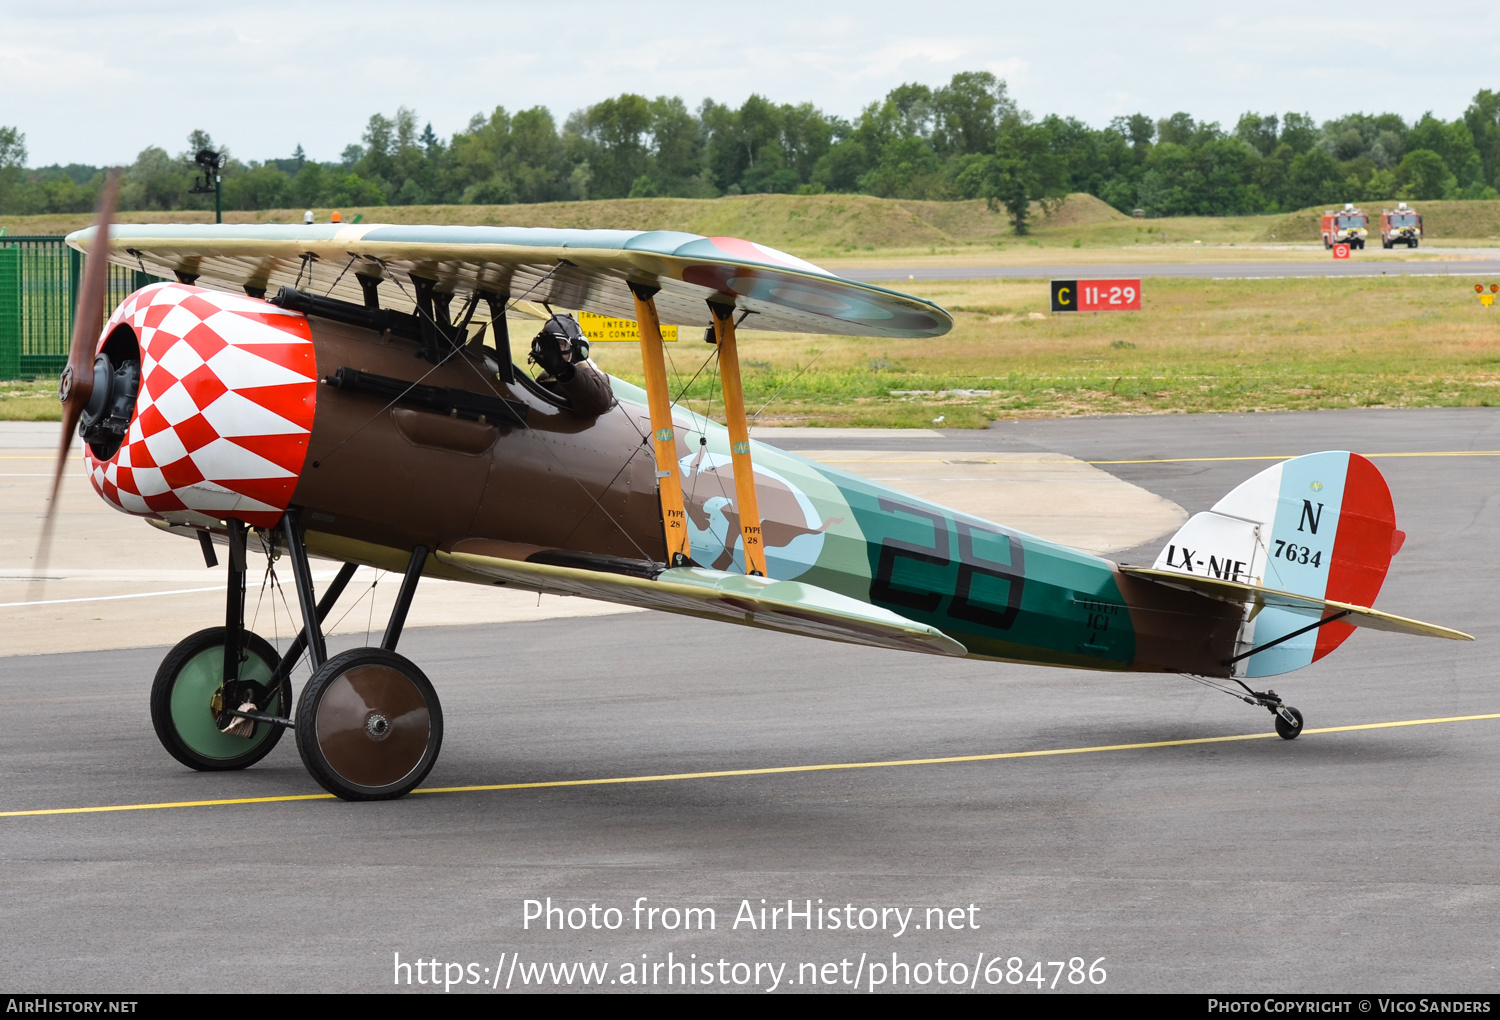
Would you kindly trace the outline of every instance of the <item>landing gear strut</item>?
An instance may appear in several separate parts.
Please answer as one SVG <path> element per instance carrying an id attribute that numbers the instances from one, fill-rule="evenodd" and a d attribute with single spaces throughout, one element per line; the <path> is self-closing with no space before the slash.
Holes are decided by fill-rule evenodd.
<path id="1" fill-rule="evenodd" d="M 297 747 L 310 774 L 327 790 L 344 800 L 379 800 L 400 798 L 418 785 L 435 764 L 444 731 L 441 707 L 433 686 L 417 666 L 395 652 L 429 550 L 419 545 L 413 551 L 380 647 L 350 650 L 325 661 L 320 657 L 299 699 L 296 723 Z M 289 513 L 286 534 L 304 607 L 312 603 L 311 579 L 301 538 Z"/>
<path id="2" fill-rule="evenodd" d="M 1275 731 L 1285 740 L 1294 740 L 1302 731 L 1304 722 L 1302 713 L 1298 709 L 1285 704 L 1275 690 L 1255 691 L 1238 679 L 1230 678 L 1243 690 L 1237 690 L 1216 679 L 1190 675 L 1189 678 L 1209 688 L 1229 695 L 1248 704 L 1263 707 L 1269 710 L 1274 718 Z"/>
<path id="3" fill-rule="evenodd" d="M 436 761 L 443 734 L 442 711 L 434 688 L 419 668 L 395 652 L 429 550 L 415 547 L 380 647 L 356 649 L 328 658 L 321 625 L 358 568 L 347 562 L 319 600 L 315 598 L 309 559 L 295 510 L 287 510 L 280 527 L 291 564 L 305 626 L 284 655 L 279 656 L 269 642 L 244 628 L 247 528 L 241 521 L 227 521 L 229 553 L 225 627 L 204 630 L 185 639 L 168 654 L 157 674 L 151 697 L 152 721 L 163 746 L 180 762 L 199 771 L 242 769 L 260 760 L 274 747 L 284 729 L 295 729 L 299 753 L 310 773 L 326 790 L 346 800 L 392 799 L 405 795 L 424 779 Z M 290 718 L 291 688 L 288 677 L 306 652 L 314 671 L 299 697 L 296 719 Z"/>

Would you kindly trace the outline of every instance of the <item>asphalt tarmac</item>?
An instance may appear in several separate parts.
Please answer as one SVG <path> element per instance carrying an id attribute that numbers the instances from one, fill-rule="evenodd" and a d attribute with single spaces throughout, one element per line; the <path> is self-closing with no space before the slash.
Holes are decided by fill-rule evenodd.
<path id="1" fill-rule="evenodd" d="M 1413 260 L 1374 256 L 1368 252 L 1357 252 L 1348 261 L 1306 262 L 1189 262 L 1166 264 L 975 266 L 925 266 L 840 269 L 837 274 L 848 279 L 865 282 L 966 280 L 981 279 L 1124 279 L 1155 277 L 1174 277 L 1220 279 L 1255 279 L 1403 275 L 1423 276 L 1500 277 L 1500 259 L 1488 258 Z"/>
<path id="2" fill-rule="evenodd" d="M 1500 988 L 1499 718 L 1317 733 L 1317 729 L 1499 713 L 1493 605 L 1500 457 L 1450 455 L 1500 449 L 1500 409 L 1453 409 L 1000 422 L 988 431 L 877 440 L 891 450 L 1062 451 L 1100 465 L 1195 512 L 1271 461 L 1238 460 L 1345 447 L 1380 456 L 1407 538 L 1378 606 L 1475 633 L 1472 645 L 1359 631 L 1334 656 L 1273 683 L 1308 719 L 1295 743 L 1272 738 L 1269 714 L 1172 676 L 1102 674 L 902 655 L 649 614 L 408 630 L 401 648 L 433 678 L 444 701 L 447 738 L 428 786 L 579 783 L 411 796 L 400 802 L 362 805 L 315 799 L 0 818 L 0 941 L 8 991 L 430 991 L 448 979 L 454 993 L 580 987 L 720 990 L 876 990 L 1141 991 L 1494 991 Z M 165 648 L 0 658 L 0 811 L 319 794 L 288 738 L 261 764 L 242 773 L 194 774 L 169 759 L 150 730 L 146 691 Z M 755 774 L 598 784 L 589 781 L 734 770 Z M 784 445 L 826 450 L 873 441 L 789 437 Z M 713 929 L 693 930 L 682 930 L 684 908 L 713 908 Z M 1073 750 L 1079 752 L 921 764 L 916 759 Z M 793 766 L 904 762 L 873 767 L 774 772 Z M 1150 559 L 1154 544 L 1120 559 Z"/>

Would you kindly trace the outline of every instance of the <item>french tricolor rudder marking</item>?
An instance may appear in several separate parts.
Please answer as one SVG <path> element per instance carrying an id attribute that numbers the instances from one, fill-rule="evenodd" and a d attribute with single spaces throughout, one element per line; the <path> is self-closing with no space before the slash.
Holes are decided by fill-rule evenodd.
<path id="1" fill-rule="evenodd" d="M 1300 457 L 1281 463 L 1273 522 L 1265 548 L 1264 587 L 1362 606 L 1372 606 L 1388 571 L 1394 545 L 1395 517 L 1389 490 L 1381 474 L 1367 458 L 1339 450 Z M 1337 621 L 1255 654 L 1244 663 L 1245 676 L 1258 677 L 1276 675 L 1307 666 L 1337 648 L 1355 628 Z M 1269 607 L 1246 622 L 1242 639 L 1248 647 L 1260 647 L 1302 628 L 1310 622 L 1305 615 Z"/>
<path id="2" fill-rule="evenodd" d="M 1396 530 L 1393 502 L 1386 481 L 1372 462 L 1356 454 L 1349 454 L 1344 484 L 1344 493 L 1324 599 L 1372 608 L 1380 591 L 1392 558 L 1404 540 L 1405 534 Z M 1313 656 L 1315 662 L 1339 646 L 1356 629 L 1348 623 L 1334 622 L 1319 629 Z"/>
<path id="3" fill-rule="evenodd" d="M 1372 607 L 1404 535 L 1396 530 L 1393 503 L 1384 478 L 1367 458 L 1341 450 L 1290 458 L 1243 482 L 1206 512 L 1195 514 L 1172 539 L 1157 560 L 1155 569 L 1235 581 L 1321 600 Z M 1237 675 L 1256 677 L 1276 675 L 1305 667 L 1338 647 L 1355 628 L 1338 621 L 1282 641 L 1311 622 L 1306 614 L 1271 606 L 1247 613 L 1237 641 Z"/>

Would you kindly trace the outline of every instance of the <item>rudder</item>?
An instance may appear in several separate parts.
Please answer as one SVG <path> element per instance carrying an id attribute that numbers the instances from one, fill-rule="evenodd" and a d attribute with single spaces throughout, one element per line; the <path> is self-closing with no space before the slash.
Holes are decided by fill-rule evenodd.
<path id="1" fill-rule="evenodd" d="M 1209 511 L 1192 516 L 1157 558 L 1156 569 L 1234 580 L 1310 597 L 1372 607 L 1392 558 L 1406 536 L 1395 528 L 1394 506 L 1385 480 L 1368 458 L 1344 451 L 1330 451 L 1292 458 L 1261 472 L 1227 494 Z M 1308 626 L 1308 617 L 1282 609 L 1268 608 L 1249 613 L 1240 630 L 1236 655 L 1261 649 L 1235 663 L 1236 676 L 1259 677 L 1291 672 L 1323 657 L 1341 644 L 1355 628 L 1342 622 L 1329 623 L 1307 633 L 1266 646 Z"/>

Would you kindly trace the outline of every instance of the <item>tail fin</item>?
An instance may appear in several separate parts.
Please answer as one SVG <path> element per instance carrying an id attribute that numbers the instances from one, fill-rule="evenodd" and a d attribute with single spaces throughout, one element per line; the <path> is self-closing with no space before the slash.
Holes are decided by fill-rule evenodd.
<path id="1" fill-rule="evenodd" d="M 1196 514 L 1179 530 L 1156 560 L 1155 569 L 1241 582 L 1318 599 L 1372 608 L 1393 558 L 1406 537 L 1397 527 L 1389 488 L 1375 465 L 1360 455 L 1339 451 L 1311 454 L 1284 461 L 1242 483 L 1207 512 Z M 1240 632 L 1237 654 L 1261 648 L 1236 663 L 1236 675 L 1251 677 L 1276 675 L 1307 666 L 1337 648 L 1355 628 L 1336 621 L 1270 647 L 1265 646 L 1309 625 L 1308 617 L 1285 609 L 1268 606 L 1248 613 Z"/>

